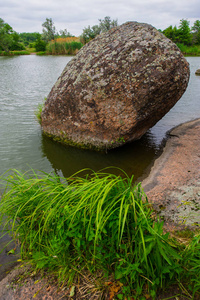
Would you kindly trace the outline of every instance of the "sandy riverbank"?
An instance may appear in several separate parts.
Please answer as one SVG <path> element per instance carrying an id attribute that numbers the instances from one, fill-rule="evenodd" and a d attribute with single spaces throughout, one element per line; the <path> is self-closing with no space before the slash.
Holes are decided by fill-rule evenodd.
<path id="1" fill-rule="evenodd" d="M 199 119 L 180 125 L 171 131 L 160 158 L 156 159 L 148 177 L 142 182 L 142 186 L 154 208 L 159 214 L 165 218 L 165 228 L 168 230 L 174 230 L 182 228 L 184 223 L 188 226 L 192 226 L 193 223 L 200 224 L 200 119 Z M 47 279 L 38 278 L 29 274 L 27 278 L 23 280 L 22 286 L 17 280 L 23 274 L 25 274 L 29 271 L 25 268 L 19 268 L 14 270 L 0 282 L 0 299 L 3 300 L 29 300 L 33 299 L 42 300 L 49 300 L 68 299 L 66 295 L 68 291 L 61 291 L 57 294 L 57 288 L 52 283 L 48 283 Z M 33 296 L 37 293 L 36 297 Z"/>

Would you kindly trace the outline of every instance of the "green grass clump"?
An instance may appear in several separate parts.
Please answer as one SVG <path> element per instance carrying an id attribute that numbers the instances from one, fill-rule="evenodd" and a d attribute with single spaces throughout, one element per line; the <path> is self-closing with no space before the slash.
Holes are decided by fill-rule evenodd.
<path id="1" fill-rule="evenodd" d="M 42 103 L 38 104 L 37 110 L 35 111 L 35 115 L 40 125 L 41 123 L 41 115 L 44 104 L 40 104 Z"/>
<path id="2" fill-rule="evenodd" d="M 39 103 L 37 106 L 37 108 L 35 112 L 35 115 L 40 125 L 41 123 L 41 116 L 42 110 L 44 106 L 44 104 L 47 98 L 44 98 L 44 99 L 43 103 Z"/>
<path id="3" fill-rule="evenodd" d="M 82 177 L 78 174 L 66 179 L 50 174 L 23 173 L 15 170 L 9 175 L 2 177 L 1 184 L 5 189 L 1 200 L 0 213 L 4 227 L 8 229 L 14 240 L 19 240 L 21 244 L 21 255 L 23 260 L 31 261 L 37 269 L 47 269 L 57 275 L 60 281 L 71 283 L 75 281 L 78 276 L 95 275 L 100 271 L 104 278 L 110 278 L 121 283 L 121 293 L 118 297 L 125 297 L 122 295 L 130 295 L 138 297 L 144 290 L 154 297 L 157 289 L 165 287 L 171 282 L 183 282 L 183 270 L 188 270 L 185 278 L 190 275 L 190 288 L 196 293 L 200 288 L 199 284 L 200 270 L 200 247 L 199 243 L 200 237 L 196 237 L 189 246 L 180 248 L 183 255 L 178 252 L 178 246 L 169 239 L 169 235 L 163 233 L 163 223 L 152 217 L 152 210 L 142 189 L 140 184 L 133 184 L 133 178 L 102 173 L 95 173 Z"/>

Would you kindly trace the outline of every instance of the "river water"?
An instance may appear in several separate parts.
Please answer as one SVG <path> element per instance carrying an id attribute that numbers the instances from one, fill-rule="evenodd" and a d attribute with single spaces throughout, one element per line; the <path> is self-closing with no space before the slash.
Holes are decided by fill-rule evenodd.
<path id="1" fill-rule="evenodd" d="M 187 57 L 191 71 L 190 81 L 186 92 L 169 113 L 144 135 L 142 139 L 120 148 L 111 151 L 107 153 L 99 153 L 87 150 L 82 150 L 56 143 L 43 135 L 34 113 L 37 109 L 38 104 L 42 103 L 65 66 L 70 61 L 71 57 L 65 56 L 44 56 L 28 55 L 30 56 L 0 57 L 0 168 L 0 175 L 12 168 L 25 171 L 31 168 L 47 172 L 54 171 L 58 174 L 66 177 L 84 168 L 90 168 L 96 171 L 106 167 L 113 166 L 121 168 L 126 171 L 128 175 L 134 174 L 136 179 L 144 175 L 159 151 L 162 141 L 166 136 L 166 132 L 178 124 L 200 117 L 200 76 L 195 75 L 196 69 L 200 68 L 200 57 Z"/>

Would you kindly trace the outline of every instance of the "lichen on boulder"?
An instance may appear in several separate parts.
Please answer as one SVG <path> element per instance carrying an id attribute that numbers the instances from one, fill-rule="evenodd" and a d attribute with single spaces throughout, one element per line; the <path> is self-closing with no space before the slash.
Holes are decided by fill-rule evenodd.
<path id="1" fill-rule="evenodd" d="M 58 141 L 80 147 L 103 150 L 117 147 L 140 138 L 147 130 L 158 122 L 175 104 L 180 98 L 186 89 L 189 79 L 189 65 L 176 45 L 151 25 L 134 22 L 128 22 L 96 37 L 96 38 L 84 46 L 72 60 L 68 63 L 47 97 L 41 116 L 41 123 L 44 133 Z"/>

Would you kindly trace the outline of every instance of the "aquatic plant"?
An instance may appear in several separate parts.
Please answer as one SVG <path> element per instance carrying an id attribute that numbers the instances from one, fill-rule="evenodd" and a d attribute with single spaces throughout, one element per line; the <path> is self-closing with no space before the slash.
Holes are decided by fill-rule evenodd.
<path id="1" fill-rule="evenodd" d="M 35 115 L 39 123 L 40 125 L 41 123 L 41 116 L 42 110 L 44 106 L 44 103 L 46 101 L 46 97 L 43 102 L 43 103 L 39 103 L 35 112 Z"/>

